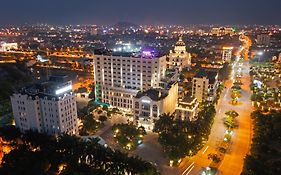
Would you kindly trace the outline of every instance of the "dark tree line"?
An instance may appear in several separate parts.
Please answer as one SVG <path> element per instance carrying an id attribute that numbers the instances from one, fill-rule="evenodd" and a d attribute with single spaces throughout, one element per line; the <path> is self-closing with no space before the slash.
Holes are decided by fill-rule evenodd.
<path id="1" fill-rule="evenodd" d="M 270 114 L 263 114 L 258 111 L 252 113 L 252 117 L 254 122 L 254 135 L 252 141 L 251 151 L 249 155 L 247 155 L 244 162 L 244 166 L 243 170 L 242 175 L 280 175 L 281 173 L 281 116 L 281 112 L 273 112 Z"/>
<path id="2" fill-rule="evenodd" d="M 108 175 L 113 174 L 118 175 L 122 175 L 127 173 L 145 175 L 152 175 L 159 174 L 155 168 L 149 163 L 144 161 L 137 157 L 130 157 L 126 154 L 102 146 L 98 144 L 98 140 L 84 141 L 77 137 L 64 135 L 64 136 L 53 137 L 33 132 L 28 132 L 24 134 L 19 133 L 15 128 L 1 128 L 0 135 L 4 141 L 8 142 L 13 150 L 4 156 L 0 169 L 0 174 L 19 175 L 50 175 L 54 174 L 71 175 L 84 175 L 88 174 L 103 175 Z"/>
<path id="3" fill-rule="evenodd" d="M 213 105 L 205 105 L 202 110 L 198 114 L 198 119 L 195 121 L 184 121 L 180 119 L 175 118 L 173 115 L 169 115 L 165 114 L 161 116 L 159 120 L 155 123 L 154 132 L 158 133 L 159 137 L 158 141 L 163 147 L 165 154 L 172 160 L 178 160 L 186 156 L 190 156 L 194 155 L 203 147 L 204 141 L 207 141 L 209 136 L 214 119 L 215 115 L 215 109 Z"/>

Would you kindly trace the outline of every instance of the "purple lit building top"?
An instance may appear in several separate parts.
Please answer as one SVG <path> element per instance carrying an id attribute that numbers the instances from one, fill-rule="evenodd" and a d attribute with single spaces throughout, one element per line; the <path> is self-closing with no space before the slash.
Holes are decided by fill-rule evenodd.
<path id="1" fill-rule="evenodd" d="M 98 53 L 97 55 L 103 55 L 114 56 L 129 57 L 140 58 L 151 59 L 160 57 L 165 55 L 165 53 L 161 53 L 159 52 L 155 49 L 151 48 L 145 48 L 140 51 L 136 52 L 125 52 L 119 51 L 121 52 L 115 51 L 117 52 L 106 51 Z"/>
<path id="2" fill-rule="evenodd" d="M 141 52 L 141 57 L 146 58 L 152 58 L 156 56 L 157 55 L 155 50 L 151 49 L 143 49 Z"/>

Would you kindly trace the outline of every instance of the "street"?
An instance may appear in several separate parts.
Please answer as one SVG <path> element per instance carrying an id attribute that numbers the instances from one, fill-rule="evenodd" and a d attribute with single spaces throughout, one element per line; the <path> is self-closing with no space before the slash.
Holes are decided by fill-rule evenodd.
<path id="1" fill-rule="evenodd" d="M 218 148 L 218 144 L 223 140 L 225 131 L 226 129 L 223 123 L 223 119 L 226 111 L 230 110 L 234 110 L 239 113 L 238 122 L 239 125 L 237 129 L 234 130 L 234 134 L 231 141 L 230 150 L 227 152 L 218 169 L 218 174 L 229 175 L 239 175 L 243 169 L 244 158 L 249 151 L 251 142 L 252 131 L 250 115 L 253 109 L 252 108 L 250 98 L 251 94 L 250 90 L 250 86 L 249 65 L 248 61 L 244 61 L 242 68 L 242 76 L 241 80 L 243 84 L 242 87 L 242 96 L 239 100 L 237 105 L 234 106 L 228 102 L 232 101 L 231 100 L 231 89 L 233 82 L 237 69 L 232 72 L 231 79 L 225 83 L 226 88 L 222 93 L 220 99 L 216 108 L 217 112 L 210 136 L 204 148 L 196 155 L 190 158 L 185 158 L 181 163 L 179 167 L 181 170 L 181 175 L 185 175 L 192 174 L 190 175 L 200 174 L 203 168 L 209 166 L 211 162 L 208 158 L 208 154 L 212 153 L 212 154 L 216 153 L 216 149 Z"/>

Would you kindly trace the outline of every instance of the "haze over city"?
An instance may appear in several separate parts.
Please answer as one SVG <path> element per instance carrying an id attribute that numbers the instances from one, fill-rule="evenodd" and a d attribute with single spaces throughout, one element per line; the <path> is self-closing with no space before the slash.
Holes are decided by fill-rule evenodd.
<path id="1" fill-rule="evenodd" d="M 0 23 L 3 25 L 45 23 L 61 25 L 70 24 L 113 24 L 120 21 L 126 21 L 139 24 L 179 24 L 183 25 L 188 24 L 230 24 L 234 25 L 245 24 L 280 24 L 281 15 L 278 10 L 281 5 L 280 0 L 257 0 L 253 1 L 249 0 L 222 0 L 196 0 L 145 0 L 138 1 L 124 0 L 117 1 L 105 0 L 84 0 L 80 1 L 76 0 L 50 0 L 46 1 L 34 0 L 28 0 L 26 1 L 18 0 L 1 2 L 0 15 L 4 17 L 0 19 Z"/>

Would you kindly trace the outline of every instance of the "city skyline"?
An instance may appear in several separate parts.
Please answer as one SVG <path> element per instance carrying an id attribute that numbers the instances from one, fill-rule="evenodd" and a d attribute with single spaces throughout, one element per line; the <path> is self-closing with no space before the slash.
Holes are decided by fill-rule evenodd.
<path id="1" fill-rule="evenodd" d="M 278 8 L 281 7 L 281 0 L 212 0 L 149 0 L 134 1 L 84 0 L 16 0 L 12 1 L 1 1 L 0 14 L 0 174 L 19 175 L 25 174 L 32 175 L 44 174 L 65 175 L 79 174 L 162 175 L 274 175 L 281 174 L 281 51 L 281 15 Z"/>
<path id="2" fill-rule="evenodd" d="M 158 25 L 161 24 L 176 24 L 180 25 L 195 24 L 216 24 L 220 25 L 231 24 L 241 25 L 248 24 L 262 24 L 266 25 L 271 24 L 280 24 L 279 20 L 281 16 L 278 12 L 278 8 L 281 4 L 281 2 L 277 0 L 271 0 L 270 4 L 262 0 L 256 0 L 254 4 L 252 1 L 243 2 L 242 0 L 226 2 L 222 0 L 217 0 L 209 2 L 187 0 L 187 1 L 180 0 L 172 1 L 155 1 L 151 2 L 147 0 L 133 2 L 126 0 L 118 1 L 118 2 L 100 1 L 94 2 L 89 0 L 77 1 L 72 0 L 68 1 L 63 0 L 58 2 L 53 0 L 40 2 L 35 0 L 23 1 L 16 0 L 12 2 L 8 1 L 2 2 L 0 14 L 6 18 L 0 18 L 0 25 L 6 25 L 29 24 L 39 23 L 62 24 L 99 24 L 103 25 L 116 23 L 120 21 L 126 21 L 138 24 Z"/>

